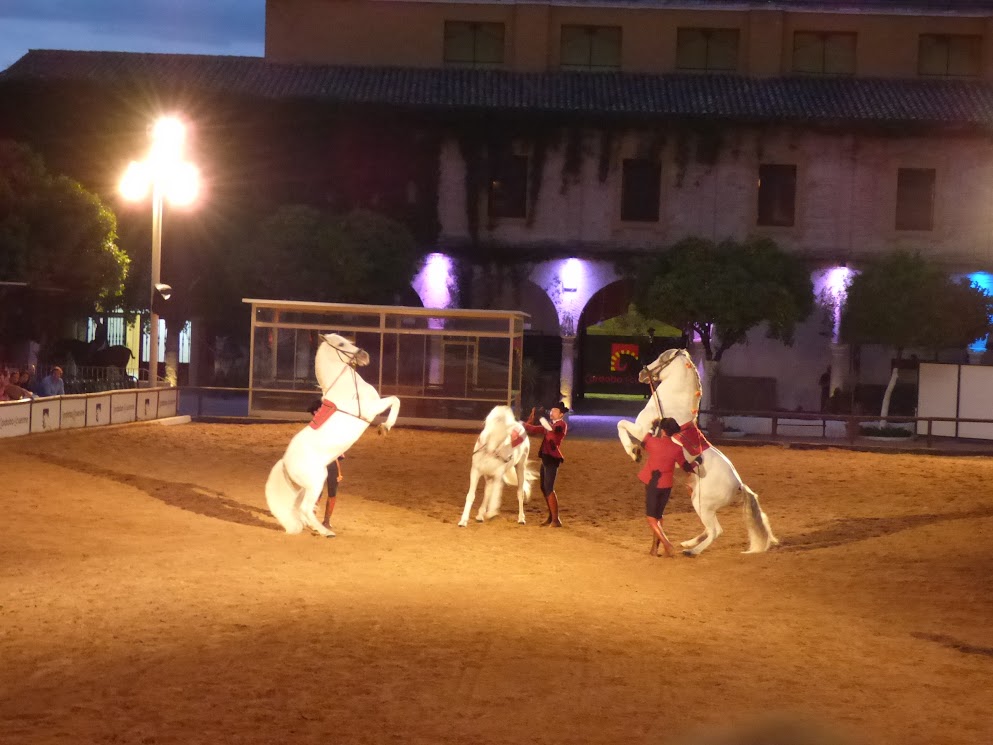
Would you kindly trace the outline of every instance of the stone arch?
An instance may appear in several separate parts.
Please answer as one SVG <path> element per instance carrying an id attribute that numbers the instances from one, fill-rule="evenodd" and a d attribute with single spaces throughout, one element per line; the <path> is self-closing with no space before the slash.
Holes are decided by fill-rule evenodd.
<path id="1" fill-rule="evenodd" d="M 576 370 L 574 387 L 576 398 L 583 401 L 586 393 L 585 373 L 590 364 L 588 356 L 587 328 L 606 320 L 626 313 L 634 297 L 635 283 L 632 278 L 620 278 L 606 285 L 593 294 L 583 308 L 577 326 L 576 355 Z"/>
<path id="2" fill-rule="evenodd" d="M 529 324 L 525 326 L 525 331 L 537 334 L 558 335 L 559 331 L 558 313 L 552 301 L 544 290 L 532 281 L 526 279 L 521 281 L 514 287 L 504 286 L 496 298 L 494 307 L 508 309 L 519 310 L 528 314 L 530 318 Z"/>
<path id="3" fill-rule="evenodd" d="M 634 297 L 635 283 L 632 278 L 621 278 L 604 286 L 592 295 L 582 310 L 577 327 L 577 331 L 584 330 L 589 326 L 626 313 Z"/>
<path id="4" fill-rule="evenodd" d="M 612 262 L 572 257 L 564 259 L 553 259 L 535 264 L 530 273 L 530 280 L 544 290 L 556 310 L 561 341 L 561 350 L 559 370 L 559 392 L 567 405 L 572 406 L 575 374 L 576 350 L 576 337 L 581 321 L 582 314 L 590 299 L 605 287 L 615 282 L 620 278 Z"/>

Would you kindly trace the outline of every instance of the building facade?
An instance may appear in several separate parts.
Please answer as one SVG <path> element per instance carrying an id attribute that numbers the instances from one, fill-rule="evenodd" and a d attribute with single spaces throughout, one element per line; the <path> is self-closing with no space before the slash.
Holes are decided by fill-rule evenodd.
<path id="1" fill-rule="evenodd" d="M 937 259 L 952 272 L 987 282 L 993 264 L 993 25 L 993 1 L 871 1 L 841 7 L 817 0 L 786 2 L 669 0 L 529 3 L 396 0 L 268 0 L 265 59 L 32 52 L 0 76 L 0 83 L 84 78 L 119 85 L 138 79 L 160 85 L 184 81 L 211 95 L 239 95 L 338 112 L 368 121 L 389 120 L 417 135 L 399 148 L 391 135 L 370 135 L 375 168 L 394 202 L 428 202 L 437 230 L 424 242 L 429 258 L 413 286 L 427 307 L 508 307 L 532 314 L 532 333 L 561 338 L 560 391 L 567 401 L 582 390 L 584 328 L 626 308 L 630 287 L 622 262 L 694 235 L 719 241 L 765 235 L 808 261 L 821 307 L 799 330 L 792 349 L 766 340 L 761 329 L 723 358 L 723 376 L 774 382 L 777 408 L 815 410 L 819 407 L 818 376 L 831 365 L 831 389 L 849 385 L 850 351 L 839 343 L 837 310 L 847 275 L 865 261 L 899 247 Z M 321 146 L 297 187 L 308 194 L 323 177 L 332 182 L 347 149 Z M 865 350 L 861 360 L 862 380 L 884 382 L 891 350 Z M 427 184 L 381 154 L 416 149 L 431 171 Z M 317 140 L 337 141 L 339 130 L 329 127 Z"/>

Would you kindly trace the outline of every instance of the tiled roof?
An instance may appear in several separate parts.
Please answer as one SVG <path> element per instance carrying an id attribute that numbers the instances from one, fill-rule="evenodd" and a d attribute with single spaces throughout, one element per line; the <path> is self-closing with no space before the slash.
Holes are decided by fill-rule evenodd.
<path id="1" fill-rule="evenodd" d="M 984 127 L 993 125 L 993 84 L 970 80 L 786 77 L 761 79 L 730 75 L 662 75 L 562 72 L 528 73 L 493 70 L 313 66 L 271 64 L 262 58 L 240 57 L 32 50 L 0 75 L 0 81 L 87 81 L 103 85 L 157 84 L 184 85 L 210 92 L 248 95 L 273 99 L 306 99 L 348 104 L 370 104 L 434 110 L 487 110 L 553 112 L 578 115 L 865 124 L 915 124 Z"/>
<path id="2" fill-rule="evenodd" d="M 610 6 L 720 10 L 761 10 L 826 12 L 834 14 L 843 13 L 861 13 L 895 15 L 913 14 L 918 15 L 984 15 L 993 11 L 993 0 L 552 0 L 553 4 L 589 6 L 595 7 Z M 462 0 L 441 0 L 445 2 L 459 2 Z M 476 0 L 464 0 L 471 3 Z"/>

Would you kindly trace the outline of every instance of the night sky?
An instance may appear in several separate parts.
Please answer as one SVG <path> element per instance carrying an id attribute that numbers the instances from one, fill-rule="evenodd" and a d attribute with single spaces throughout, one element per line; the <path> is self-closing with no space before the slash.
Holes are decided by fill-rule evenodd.
<path id="1" fill-rule="evenodd" d="M 53 49 L 163 52 L 262 56 L 264 50 L 264 18 L 265 0 L 0 0 L 0 70 L 7 68 L 30 49 Z"/>

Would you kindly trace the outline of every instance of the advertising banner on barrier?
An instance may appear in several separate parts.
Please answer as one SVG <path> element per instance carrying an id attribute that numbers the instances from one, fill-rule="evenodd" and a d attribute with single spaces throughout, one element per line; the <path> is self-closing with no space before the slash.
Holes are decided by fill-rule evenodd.
<path id="1" fill-rule="evenodd" d="M 117 424 L 131 422 L 135 421 L 137 394 L 133 392 L 115 392 L 111 394 L 111 424 Z"/>
<path id="2" fill-rule="evenodd" d="M 153 419 L 157 418 L 158 406 L 159 392 L 154 390 L 147 392 L 139 392 L 137 395 L 137 403 L 136 418 L 140 421 Z"/>
<path id="3" fill-rule="evenodd" d="M 158 396 L 158 418 L 176 417 L 177 405 L 177 389 L 173 388 L 167 390 L 159 391 Z"/>
<path id="4" fill-rule="evenodd" d="M 34 433 L 59 430 L 60 424 L 61 398 L 57 397 L 34 399 L 31 408 L 31 432 Z"/>
<path id="5" fill-rule="evenodd" d="M 110 423 L 110 395 L 102 396 L 88 397 L 86 401 L 87 411 L 86 426 L 89 427 L 106 425 Z"/>
<path id="6" fill-rule="evenodd" d="M 60 425 L 61 429 L 78 428 L 86 426 L 87 410 L 87 403 L 84 397 L 72 397 L 62 398 L 61 403 L 61 416 Z"/>
<path id="7" fill-rule="evenodd" d="M 31 404 L 29 400 L 24 402 L 11 403 L 0 405 L 0 438 L 18 436 L 29 434 L 31 427 Z"/>

